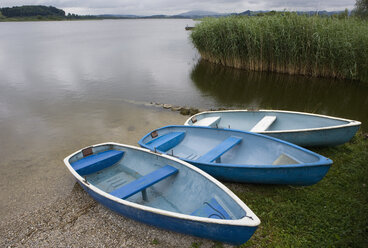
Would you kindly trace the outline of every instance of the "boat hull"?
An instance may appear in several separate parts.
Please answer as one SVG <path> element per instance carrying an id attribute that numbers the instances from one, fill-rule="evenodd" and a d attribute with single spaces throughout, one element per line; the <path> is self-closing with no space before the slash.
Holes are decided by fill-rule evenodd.
<path id="1" fill-rule="evenodd" d="M 237 245 L 244 243 L 254 234 L 260 222 L 257 216 L 232 192 L 211 176 L 188 163 L 170 156 L 154 153 L 148 150 L 131 146 L 114 143 L 104 143 L 82 149 L 65 158 L 64 162 L 66 166 L 86 192 L 97 201 L 106 207 L 122 215 L 137 221 L 164 229 L 209 239 Z"/>
<path id="2" fill-rule="evenodd" d="M 239 166 L 217 166 L 201 163 L 191 162 L 192 164 L 218 179 L 223 181 L 247 183 L 262 184 L 283 184 L 290 185 L 307 186 L 315 184 L 324 178 L 330 168 L 330 165 L 311 166 L 301 167 L 293 167 L 273 168 L 269 166 L 265 167 Z"/>
<path id="3" fill-rule="evenodd" d="M 296 144 L 302 146 L 306 146 L 310 147 L 315 146 L 315 147 L 320 146 L 334 146 L 343 144 L 351 140 L 359 129 L 359 126 L 346 126 L 340 127 L 326 129 L 305 131 L 280 132 L 276 132 L 260 133 L 262 134 L 287 141 L 291 143 Z"/>
<path id="4" fill-rule="evenodd" d="M 237 130 L 189 126 L 167 126 L 154 131 L 163 137 L 168 133 L 177 133 L 180 131 L 186 134 L 185 138 L 167 151 L 167 154 L 172 154 L 185 161 L 192 164 L 211 175 L 220 180 L 245 183 L 268 184 L 311 185 L 317 183 L 326 175 L 332 164 L 331 160 L 306 149 L 282 140 L 259 134 Z M 202 158 L 212 151 L 213 147 L 218 147 L 218 140 L 224 140 L 229 137 L 238 137 L 241 141 L 237 146 L 236 144 L 220 155 L 224 160 L 215 161 L 213 160 L 204 162 Z M 150 149 L 156 149 L 152 145 L 152 137 L 148 134 L 138 142 L 142 147 Z M 290 162 L 274 163 L 278 160 L 276 159 L 286 154 L 297 160 Z M 199 154 L 195 159 L 183 155 L 185 150 L 188 150 L 189 146 Z M 272 154 L 272 158 L 267 157 Z"/>
<path id="5" fill-rule="evenodd" d="M 223 111 L 211 111 L 199 113 L 189 118 L 184 125 L 199 125 L 199 122 L 196 123 L 191 120 L 197 121 L 218 117 L 217 123 L 210 123 L 211 127 L 224 128 L 230 128 L 238 130 L 254 132 L 266 135 L 287 141 L 294 144 L 307 147 L 316 146 L 331 146 L 340 145 L 345 143 L 352 139 L 360 127 L 361 123 L 357 121 L 340 118 L 308 113 L 290 111 L 272 110 L 261 110 L 257 111 L 239 110 L 227 110 Z M 262 118 L 266 116 L 275 118 L 270 124 L 261 129 L 254 128 L 257 124 L 262 122 Z"/>
<path id="6" fill-rule="evenodd" d="M 163 215 L 152 212 L 139 209 L 125 205 L 104 197 L 85 186 L 83 183 L 79 182 L 87 193 L 97 201 L 106 207 L 128 218 L 153 226 L 168 230 L 199 237 L 237 245 L 242 244 L 249 240 L 256 230 L 257 226 L 250 227 L 246 226 L 227 225 L 225 224 L 221 225 L 214 223 L 207 223 L 184 219 L 176 218 L 165 215 Z"/>

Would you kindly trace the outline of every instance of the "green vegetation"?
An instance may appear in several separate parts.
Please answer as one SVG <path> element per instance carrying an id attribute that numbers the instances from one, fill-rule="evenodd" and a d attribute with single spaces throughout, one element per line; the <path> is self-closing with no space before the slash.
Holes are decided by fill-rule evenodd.
<path id="1" fill-rule="evenodd" d="M 368 18 L 368 0 L 357 0 L 355 5 L 356 7 L 354 11 L 354 14 L 362 18 Z"/>
<path id="2" fill-rule="evenodd" d="M 201 242 L 197 243 L 198 242 L 193 242 L 191 246 L 193 248 L 200 248 L 202 244 Z"/>
<path id="3" fill-rule="evenodd" d="M 34 5 L 27 6 L 20 6 L 12 7 L 0 8 L 0 21 L 38 21 L 61 20 L 70 20 L 93 19 L 102 19 L 96 16 L 82 16 L 71 14 L 65 15 L 65 12 L 62 10 L 51 6 L 47 7 L 48 6 Z"/>
<path id="4" fill-rule="evenodd" d="M 299 15 L 292 13 L 270 13 L 266 15 L 253 17 L 243 16 L 232 16 L 224 18 L 207 18 L 197 25 L 191 35 L 192 41 L 204 59 L 216 63 L 237 68 L 260 71 L 271 71 L 292 74 L 351 79 L 355 80 L 368 81 L 368 22 L 357 18 L 348 18 L 343 15 L 336 17 L 326 17 Z"/>
<path id="5" fill-rule="evenodd" d="M 154 241 L 151 242 L 152 245 L 158 245 L 159 243 L 159 242 L 156 238 L 152 240 Z"/>
<path id="6" fill-rule="evenodd" d="M 2 8 L 0 9 L 3 15 L 8 18 L 15 17 L 21 17 L 40 16 L 58 16 L 63 17 L 65 16 L 65 12 L 63 10 L 50 6 L 49 7 L 45 6 L 38 5 L 35 5 L 31 6 L 19 6 L 8 8 L 10 7 Z"/>
<path id="7" fill-rule="evenodd" d="M 368 247 L 368 134 L 358 133 L 351 142 L 339 147 L 314 149 L 318 153 L 333 159 L 334 163 L 325 178 L 314 186 L 301 187 L 266 185 L 249 185 L 227 184 L 257 215 L 261 220 L 261 225 L 251 239 L 240 247 Z"/>

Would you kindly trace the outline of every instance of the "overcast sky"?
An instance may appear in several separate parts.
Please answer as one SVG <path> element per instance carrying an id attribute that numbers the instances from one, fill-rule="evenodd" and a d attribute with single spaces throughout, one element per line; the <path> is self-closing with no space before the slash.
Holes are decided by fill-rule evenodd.
<path id="1" fill-rule="evenodd" d="M 0 7 L 8 7 L 26 5 L 41 5 L 54 6 L 63 9 L 66 13 L 85 14 L 133 14 L 142 15 L 165 14 L 169 15 L 182 13 L 193 10 L 203 10 L 223 13 L 238 12 L 242 12 L 246 10 L 287 10 L 291 11 L 298 10 L 326 10 L 330 11 L 335 10 L 354 9 L 355 0 L 0 0 Z"/>

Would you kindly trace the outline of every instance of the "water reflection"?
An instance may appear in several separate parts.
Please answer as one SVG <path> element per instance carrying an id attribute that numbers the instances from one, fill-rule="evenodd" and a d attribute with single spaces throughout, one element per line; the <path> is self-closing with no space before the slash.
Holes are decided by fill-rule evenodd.
<path id="1" fill-rule="evenodd" d="M 201 60 L 194 68 L 191 74 L 191 78 L 196 86 L 202 93 L 215 99 L 218 104 L 229 107 L 250 108 L 280 109 L 301 111 L 317 113 L 359 120 L 363 122 L 363 129 L 368 130 L 368 86 L 349 81 L 338 81 L 329 79 L 313 78 L 308 78 L 300 76 L 294 76 L 272 73 L 249 72 L 247 71 L 228 68 Z"/>
<path id="2" fill-rule="evenodd" d="M 0 164 L 0 217 L 8 215 L 22 207 L 30 209 L 42 202 L 50 202 L 50 197 L 70 193 L 62 187 L 72 186 L 73 179 L 61 161 L 66 155 L 84 146 L 107 141 L 113 141 L 134 144 L 148 131 L 165 125 L 182 123 L 188 118 L 177 113 L 127 103 L 139 101 L 146 102 L 150 101 L 203 108 L 218 107 L 259 107 L 297 110 L 322 113 L 367 121 L 367 88 L 356 84 L 315 79 L 309 79 L 274 74 L 252 73 L 231 69 L 202 62 L 197 63 L 198 55 L 188 38 L 189 33 L 183 27 L 193 25 L 193 20 L 110 20 L 106 21 L 40 22 L 0 23 L 0 156 L 2 160 Z"/>
<path id="3" fill-rule="evenodd" d="M 170 103 L 170 99 L 185 101 L 185 96 L 196 90 L 190 81 L 189 74 L 195 62 L 193 58 L 196 54 L 188 39 L 188 33 L 183 29 L 191 20 L 111 20 L 107 21 L 55 22 L 20 22 L 0 23 L 0 156 L 2 160 L 0 164 L 0 219 L 22 209 L 33 209 L 42 203 L 46 204 L 60 195 L 69 194 L 70 181 L 74 181 L 61 161 L 68 154 L 84 146 L 109 141 L 120 142 L 135 145 L 139 138 L 152 129 L 169 124 L 183 123 L 186 118 L 176 113 L 126 103 L 126 99 L 146 101 L 156 101 Z"/>

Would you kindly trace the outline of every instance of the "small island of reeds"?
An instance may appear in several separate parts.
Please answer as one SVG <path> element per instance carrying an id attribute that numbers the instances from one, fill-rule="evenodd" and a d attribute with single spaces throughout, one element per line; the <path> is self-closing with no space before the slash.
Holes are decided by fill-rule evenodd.
<path id="1" fill-rule="evenodd" d="M 192 42 L 199 51 L 203 59 L 216 63 L 237 68 L 259 71 L 268 71 L 311 76 L 358 80 L 368 82 L 368 22 L 362 19 L 345 17 L 343 18 L 300 15 L 293 13 L 285 12 L 270 15 L 247 17 L 249 16 L 233 16 L 222 18 L 210 18 L 204 19 L 196 26 L 191 35 Z"/>

